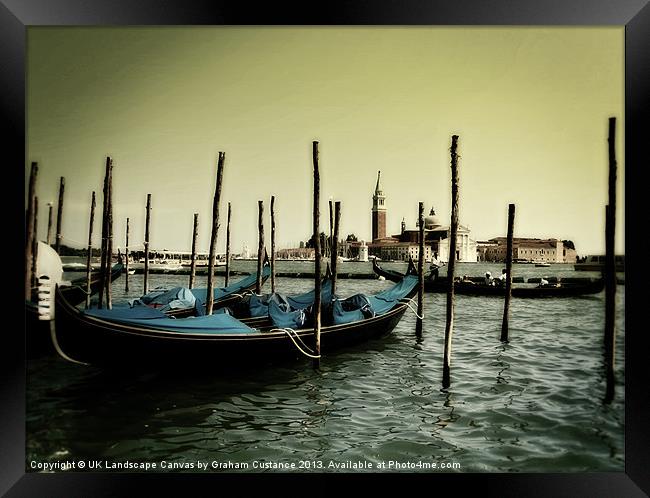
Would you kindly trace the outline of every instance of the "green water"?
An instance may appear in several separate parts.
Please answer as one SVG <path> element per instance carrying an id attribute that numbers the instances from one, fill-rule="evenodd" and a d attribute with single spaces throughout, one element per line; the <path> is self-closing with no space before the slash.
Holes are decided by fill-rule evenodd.
<path id="1" fill-rule="evenodd" d="M 499 343 L 503 302 L 498 298 L 457 296 L 452 357 L 452 386 L 441 390 L 442 349 L 445 324 L 445 295 L 426 293 L 424 329 L 421 341 L 415 336 L 415 316 L 409 310 L 389 337 L 331 354 L 325 353 L 318 372 L 307 359 L 271 367 L 242 364 L 238 371 L 189 375 L 171 365 L 163 371 L 109 371 L 68 363 L 56 357 L 34 360 L 28 366 L 26 470 L 32 471 L 33 462 L 102 461 L 100 470 L 112 472 L 118 463 L 156 464 L 155 472 L 583 472 L 624 470 L 624 286 L 617 286 L 617 388 L 614 402 L 604 405 L 603 351 L 604 295 L 563 299 L 512 300 L 509 344 Z M 574 272 L 568 264 L 543 268 L 515 267 L 515 276 L 596 276 L 586 272 Z M 340 295 L 362 292 L 373 293 L 392 285 L 388 282 L 373 280 L 340 280 Z M 279 278 L 277 287 L 288 293 L 310 290 L 314 283 L 305 279 Z M 131 276 L 131 294 L 124 296 L 124 276 L 114 282 L 114 300 L 136 296 L 141 290 L 142 276 Z M 188 276 L 153 275 L 151 285 L 186 285 Z M 499 265 L 461 264 L 457 274 L 480 275 L 486 269 L 500 271 Z M 361 263 L 346 263 L 348 271 L 368 271 Z M 281 263 L 288 272 L 306 263 Z M 255 262 L 235 262 L 244 270 Z M 406 265 L 385 265 L 402 270 Z"/>

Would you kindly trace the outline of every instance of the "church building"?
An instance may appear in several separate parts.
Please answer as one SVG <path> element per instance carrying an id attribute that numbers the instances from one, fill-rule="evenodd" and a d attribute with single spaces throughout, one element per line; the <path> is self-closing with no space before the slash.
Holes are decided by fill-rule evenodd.
<path id="1" fill-rule="evenodd" d="M 380 181 L 380 172 L 378 172 L 377 181 L 373 197 L 372 214 L 372 243 L 368 244 L 369 255 L 378 257 L 382 260 L 407 261 L 411 258 L 416 261 L 419 257 L 419 227 L 417 221 L 414 229 L 407 229 L 406 220 L 402 220 L 400 233 L 387 237 L 386 215 L 387 209 L 386 200 Z M 428 216 L 424 218 L 424 257 L 426 262 L 447 262 L 449 257 L 449 245 L 450 229 L 449 225 L 443 225 L 432 207 Z M 456 244 L 456 260 L 464 262 L 477 262 L 477 248 L 476 241 L 472 240 L 469 228 L 459 223 Z"/>

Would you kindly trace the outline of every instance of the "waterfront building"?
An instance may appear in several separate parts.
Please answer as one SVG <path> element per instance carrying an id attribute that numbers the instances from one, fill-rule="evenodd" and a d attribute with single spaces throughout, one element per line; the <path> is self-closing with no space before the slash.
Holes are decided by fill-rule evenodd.
<path id="1" fill-rule="evenodd" d="M 575 263 L 577 258 L 575 248 L 566 246 L 563 241 L 553 238 L 546 239 L 532 238 L 513 238 L 513 260 L 517 262 L 570 263 Z M 507 251 L 507 237 L 497 237 L 488 240 L 478 242 L 478 249 L 479 261 L 494 262 L 505 262 Z"/>
<path id="2" fill-rule="evenodd" d="M 383 260 L 408 261 L 411 257 L 414 261 L 419 259 L 419 227 L 417 223 L 415 229 L 407 229 L 405 219 L 401 224 L 401 233 L 375 240 L 369 246 L 369 253 Z M 429 262 L 443 262 L 448 261 L 449 257 L 450 226 L 442 224 L 432 207 L 429 213 L 424 219 L 424 261 Z M 466 262 L 477 262 L 476 242 L 471 239 L 471 230 L 466 226 L 459 224 L 457 232 L 456 253 L 456 260 Z"/>
<path id="3" fill-rule="evenodd" d="M 379 171 L 373 199 L 371 216 L 372 228 L 372 241 L 368 246 L 368 253 L 383 260 L 406 261 L 410 259 L 419 260 L 419 229 L 417 225 L 415 229 L 408 229 L 404 217 L 401 223 L 401 233 L 390 236 L 386 236 L 386 214 L 387 210 L 386 199 L 380 181 L 380 172 Z M 426 262 L 441 261 L 447 261 L 449 257 L 449 247 L 450 229 L 449 225 L 442 225 L 433 207 L 424 221 L 424 258 Z M 459 224 L 457 232 L 456 259 L 460 261 L 473 262 L 477 261 L 476 242 L 471 239 L 471 233 L 469 227 Z M 356 249 L 354 244 L 350 244 L 346 246 L 353 255 Z"/>

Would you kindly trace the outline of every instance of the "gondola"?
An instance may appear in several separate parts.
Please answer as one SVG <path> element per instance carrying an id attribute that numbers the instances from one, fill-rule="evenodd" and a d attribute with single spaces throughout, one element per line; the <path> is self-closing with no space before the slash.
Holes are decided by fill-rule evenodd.
<path id="1" fill-rule="evenodd" d="M 564 297 L 573 297 L 597 294 L 601 292 L 604 288 L 604 279 L 600 279 L 582 283 L 571 283 L 549 284 L 541 286 L 512 286 L 512 296 L 522 298 L 541 298 Z M 505 297 L 505 287 L 501 286 L 490 286 L 483 284 L 464 282 L 455 282 L 454 291 L 456 294 L 474 296 L 490 296 Z"/>
<path id="2" fill-rule="evenodd" d="M 372 260 L 373 266 L 373 270 L 378 276 L 383 277 L 387 280 L 397 282 L 405 275 L 395 270 L 384 269 L 380 266 L 375 259 Z M 414 264 L 412 259 L 409 259 L 409 265 L 407 270 L 407 274 L 411 273 L 418 274 Z"/>
<path id="3" fill-rule="evenodd" d="M 225 312 L 209 315 L 178 319 L 167 316 L 162 311 L 143 306 L 109 310 L 82 310 L 70 305 L 57 287 L 55 294 L 55 327 L 52 333 L 53 344 L 61 356 L 71 361 L 123 368 L 126 364 L 139 365 L 152 363 L 172 370 L 182 365 L 217 367 L 223 365 L 257 365 L 259 361 L 266 362 L 299 357 L 299 348 L 308 355 L 314 334 L 312 323 L 298 330 L 281 327 L 276 324 L 261 328 L 253 328 Z M 405 313 L 411 299 L 417 291 L 417 277 L 409 274 L 381 296 L 384 306 L 375 316 L 348 321 L 355 313 L 343 309 L 342 313 L 324 311 L 321 331 L 321 350 L 326 354 L 338 348 L 355 344 L 390 333 Z M 341 303 L 334 300 L 329 309 L 341 308 Z"/>
<path id="4" fill-rule="evenodd" d="M 529 298 L 570 297 L 598 294 L 604 289 L 604 279 L 595 279 L 578 283 L 571 282 L 533 286 L 512 286 L 512 297 Z M 479 281 L 456 281 L 454 285 L 454 292 L 460 295 L 505 297 L 505 287 L 499 286 L 486 285 Z M 434 280 L 424 277 L 424 288 L 425 292 L 443 293 L 448 291 L 448 282 L 446 277 L 440 277 Z M 382 268 L 373 260 L 373 269 L 376 274 L 392 281 L 397 281 L 401 274 L 395 271 Z M 412 260 L 409 264 L 409 272 L 413 266 Z"/>
<path id="5" fill-rule="evenodd" d="M 50 335 L 49 321 L 45 320 L 39 320 L 39 314 L 37 300 L 38 289 L 33 289 L 32 292 L 33 297 L 31 301 L 25 301 L 26 318 L 26 349 L 28 358 L 33 358 L 53 353 Z M 77 305 L 85 301 L 86 295 L 86 289 L 87 281 L 85 276 L 71 281 L 69 286 L 60 287 L 60 290 L 66 301 L 73 305 Z M 90 291 L 91 295 L 96 294 L 99 290 L 101 286 L 101 277 L 99 272 L 91 272 Z M 119 277 L 123 271 L 123 265 L 119 263 L 113 266 L 111 270 L 111 283 Z"/>

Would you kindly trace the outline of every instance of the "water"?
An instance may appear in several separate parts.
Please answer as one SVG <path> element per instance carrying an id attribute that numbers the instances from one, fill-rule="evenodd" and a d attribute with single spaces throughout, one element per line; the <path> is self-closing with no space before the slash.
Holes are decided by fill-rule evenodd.
<path id="1" fill-rule="evenodd" d="M 332 354 L 324 353 L 320 371 L 315 371 L 307 359 L 274 367 L 242 366 L 241 370 L 218 375 L 185 373 L 171 365 L 166 371 L 105 371 L 46 357 L 28 365 L 27 414 L 27 469 L 34 462 L 94 460 L 111 463 L 123 461 L 156 463 L 156 471 L 166 471 L 173 464 L 193 465 L 186 472 L 277 472 L 280 465 L 295 465 L 289 472 L 579 472 L 624 471 L 624 286 L 617 286 L 617 395 L 609 406 L 602 403 L 605 390 L 602 344 L 604 316 L 604 293 L 589 298 L 512 300 L 509 344 L 499 343 L 503 301 L 496 298 L 457 296 L 452 358 L 452 387 L 441 390 L 442 349 L 445 325 L 445 294 L 425 294 L 425 317 L 422 341 L 415 339 L 415 316 L 409 310 L 391 336 Z M 567 264 L 538 269 L 531 265 L 514 266 L 518 276 L 597 276 L 588 272 L 576 272 Z M 340 294 L 375 293 L 390 286 L 391 282 L 351 279 L 339 281 Z M 313 288 L 311 279 L 278 278 L 277 287 L 290 294 Z M 460 264 L 456 274 L 480 275 L 485 271 L 500 272 L 499 264 Z M 186 285 L 188 276 L 151 275 L 151 285 Z M 310 271 L 310 264 L 282 262 L 277 271 Z M 368 271 L 370 263 L 344 263 L 342 272 Z M 130 276 L 132 298 L 142 290 L 142 275 Z M 114 282 L 114 300 L 124 299 L 124 276 Z M 235 269 L 253 269 L 255 262 L 235 262 Z M 443 469 L 426 468 L 435 463 L 457 466 Z M 238 465 L 249 467 L 225 470 L 218 465 Z M 403 264 L 384 264 L 389 268 L 406 269 Z M 198 461 L 208 470 L 197 469 Z"/>

